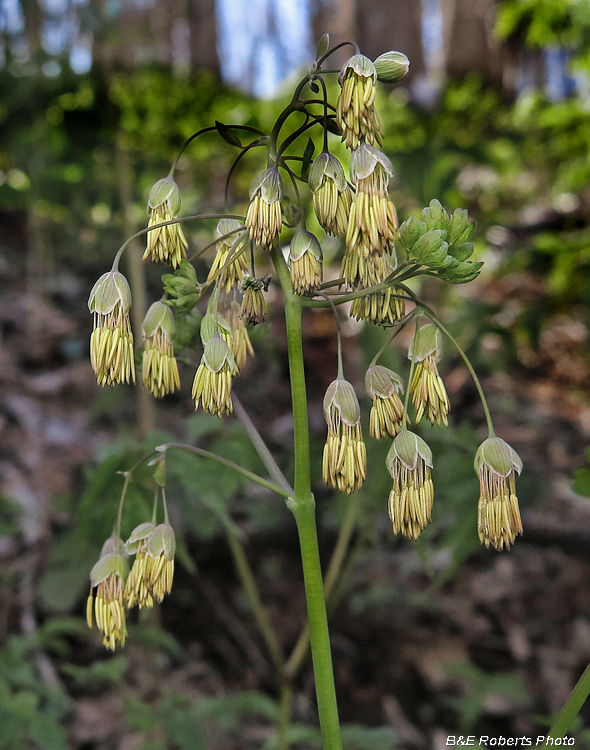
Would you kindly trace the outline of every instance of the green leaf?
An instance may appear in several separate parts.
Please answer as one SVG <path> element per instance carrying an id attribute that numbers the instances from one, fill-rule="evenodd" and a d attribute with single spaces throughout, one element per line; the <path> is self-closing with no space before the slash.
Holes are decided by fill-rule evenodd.
<path id="1" fill-rule="evenodd" d="M 315 150 L 315 145 L 313 141 L 310 136 L 307 142 L 303 155 L 303 158 L 301 170 L 301 178 L 306 179 L 308 174 L 311 163 Z"/>
<path id="2" fill-rule="evenodd" d="M 215 120 L 215 125 L 219 134 L 220 134 L 223 139 L 231 145 L 241 148 L 243 148 L 242 142 L 233 130 L 229 127 L 219 121 Z"/>
<path id="3" fill-rule="evenodd" d="M 330 38 L 328 33 L 324 33 L 320 39 L 317 46 L 316 51 L 316 58 L 315 56 L 316 61 L 320 59 L 327 52 L 329 48 Z"/>
<path id="4" fill-rule="evenodd" d="M 85 685 L 97 682 L 107 681 L 116 683 L 121 680 L 128 667 L 129 663 L 127 657 L 121 656 L 115 656 L 106 660 L 94 662 L 88 666 L 80 666 L 72 664 L 67 664 L 62 667 L 62 671 L 69 676 L 79 685 Z"/>
<path id="5" fill-rule="evenodd" d="M 178 705 L 178 699 L 170 698 L 162 701 L 159 712 L 160 722 L 166 733 L 167 740 L 182 750 L 207 750 L 207 745 L 200 717 L 196 706 L 183 708 Z"/>
<path id="6" fill-rule="evenodd" d="M 43 713 L 33 715 L 29 731 L 31 739 L 43 750 L 67 750 L 67 732 L 54 718 L 47 714 Z"/>
<path id="7" fill-rule="evenodd" d="M 351 724 L 344 724 L 341 728 L 341 733 L 344 750 L 394 750 L 396 735 L 395 730 L 390 727 L 369 727 L 361 725 Z"/>

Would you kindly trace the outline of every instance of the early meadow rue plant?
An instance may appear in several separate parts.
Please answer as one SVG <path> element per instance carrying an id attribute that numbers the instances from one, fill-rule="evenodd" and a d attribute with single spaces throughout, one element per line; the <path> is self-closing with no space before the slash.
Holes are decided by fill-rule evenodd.
<path id="1" fill-rule="evenodd" d="M 482 263 L 471 261 L 475 225 L 463 208 L 449 215 L 437 199 L 401 224 L 388 191 L 394 165 L 381 148 L 386 143 L 375 107 L 377 81 L 396 83 L 408 72 L 409 62 L 402 52 L 387 51 L 372 62 L 350 41 L 331 48 L 326 34 L 318 45 L 316 58 L 268 133 L 247 125 L 217 123 L 188 137 L 166 178 L 157 182 L 149 195 L 149 225 L 119 248 L 111 271 L 101 276 L 90 294 L 89 307 L 94 316 L 90 361 L 101 386 L 135 381 L 133 337 L 129 319 L 130 287 L 118 269 L 119 259 L 134 237 L 147 235 L 146 260 L 169 263 L 176 271 L 163 276 L 164 295 L 150 307 L 143 324 L 143 383 L 166 405 L 166 396 L 182 386 L 174 347 L 197 350 L 179 362 L 201 359 L 191 387 L 195 408 L 222 418 L 235 410 L 269 474 L 269 479 L 201 448 L 174 442 L 156 447 L 126 474 L 115 528 L 92 571 L 87 622 L 97 625 L 109 650 L 125 643 L 127 611 L 152 606 L 172 590 L 176 536 L 169 522 L 165 491 L 165 458 L 168 450 L 181 450 L 219 463 L 221 471 L 235 471 L 284 499 L 295 519 L 301 548 L 318 710 L 324 750 L 342 750 L 322 573 L 319 562 L 301 321 L 304 309 L 332 308 L 337 337 L 336 379 L 328 386 L 322 406 L 328 430 L 321 463 L 324 483 L 350 496 L 344 528 L 352 529 L 367 468 L 361 409 L 353 384 L 344 377 L 341 311 L 347 309 L 359 321 L 389 328 L 390 337 L 370 363 L 364 382 L 371 404 L 368 429 L 372 438 L 392 440 L 385 465 L 394 482 L 386 506 L 395 532 L 415 540 L 431 520 L 436 472 L 431 451 L 423 437 L 407 428 L 425 418 L 440 427 L 448 425 L 450 404 L 439 368 L 444 336 L 454 345 L 475 381 L 489 430 L 474 460 L 481 487 L 477 504 L 474 485 L 473 531 L 487 548 L 507 550 L 523 530 L 516 497 L 515 476 L 523 467 L 515 451 L 496 435 L 483 390 L 469 359 L 434 311 L 422 302 L 417 290 L 422 276 L 450 284 L 466 284 L 478 276 Z M 269 314 L 265 294 L 276 304 L 282 290 L 293 409 L 293 481 L 282 473 L 267 446 L 231 389 L 254 352 L 247 326 L 264 324 Z M 178 219 L 180 192 L 173 178 L 181 154 L 196 137 L 213 130 L 239 152 L 227 180 L 247 163 L 240 158 L 255 147 L 266 150 L 248 194 L 237 201 L 248 206 L 245 213 L 197 214 Z M 294 680 L 305 659 L 305 649 L 297 647 L 290 657 L 286 656 L 262 602 L 239 535 L 223 510 L 221 521 L 252 610 L 280 680 L 281 717 L 275 742 L 278 750 L 288 749 L 290 704 Z M 124 546 L 121 540 L 121 522 L 126 491 L 138 465 L 154 465 L 155 496 L 152 518 L 136 526 Z M 324 232 L 342 238 L 340 277 L 324 279 L 323 238 L 309 232 L 305 223 L 312 209 Z M 409 372 L 396 373 L 377 362 L 402 329 L 412 321 L 417 327 L 408 353 Z M 334 51 L 348 44 L 355 50 L 338 75 L 341 89 L 336 105 L 330 102 L 324 78 L 335 72 L 321 67 Z M 180 222 L 211 222 L 212 240 L 186 258 L 188 246 Z M 351 151 L 349 165 L 343 165 L 330 151 L 330 133 L 340 137 Z M 206 282 L 200 283 L 192 260 L 214 249 Z M 343 531 L 333 563 L 337 582 L 350 549 Z M 321 151 L 314 160 L 316 133 L 322 138 Z M 200 321 L 200 337 L 189 327 Z M 164 520 L 157 522 L 161 498 Z M 295 155 L 304 135 L 308 143 Z M 128 555 L 135 559 L 128 574 Z M 243 144 L 240 136 L 254 139 Z"/>

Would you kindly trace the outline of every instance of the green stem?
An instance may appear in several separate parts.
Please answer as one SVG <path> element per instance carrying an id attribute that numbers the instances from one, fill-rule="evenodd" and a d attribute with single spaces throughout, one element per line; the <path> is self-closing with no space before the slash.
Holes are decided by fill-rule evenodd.
<path id="1" fill-rule="evenodd" d="M 289 364 L 293 411 L 295 464 L 294 497 L 287 503 L 294 515 L 299 535 L 308 617 L 318 710 L 324 750 L 342 750 L 325 600 L 318 544 L 315 514 L 315 501 L 311 491 L 309 430 L 302 342 L 302 305 L 299 297 L 293 294 L 285 261 L 280 250 L 273 248 L 271 256 L 284 291 Z"/>
<path id="2" fill-rule="evenodd" d="M 265 466 L 270 476 L 277 485 L 282 487 L 292 496 L 293 490 L 286 479 L 264 441 L 235 393 L 232 393 L 232 399 L 235 413 L 245 429 L 255 449 Z"/>
<path id="3" fill-rule="evenodd" d="M 331 608 L 335 602 L 333 595 L 336 582 L 341 572 L 342 566 L 356 522 L 357 515 L 360 504 L 361 494 L 356 492 L 350 499 L 344 519 L 340 528 L 338 539 L 330 560 L 324 581 L 325 597 Z M 302 632 L 285 666 L 285 673 L 291 680 L 296 676 L 307 654 L 310 643 L 310 634 L 309 629 L 307 625 Z"/>
<path id="4" fill-rule="evenodd" d="M 240 466 L 229 460 L 203 449 L 179 443 L 168 443 L 158 446 L 156 450 L 163 453 L 172 448 L 186 451 L 204 457 L 214 460 L 230 468 L 262 486 L 267 488 L 287 499 L 291 499 L 291 493 L 248 470 Z"/>
<path id="5" fill-rule="evenodd" d="M 254 576 L 251 569 L 243 546 L 236 531 L 232 528 L 226 528 L 226 535 L 237 571 L 259 629 L 263 637 L 280 681 L 282 680 L 284 669 L 284 659 L 281 647 L 261 598 Z"/>
<path id="6" fill-rule="evenodd" d="M 280 694 L 279 715 L 277 727 L 277 750 L 287 750 L 290 746 L 288 738 L 288 731 L 291 719 L 292 692 L 293 692 L 292 686 L 289 682 L 285 682 L 281 685 Z"/>
<path id="7" fill-rule="evenodd" d="M 548 737 L 554 739 L 563 738 L 567 732 L 572 726 L 578 713 L 581 709 L 590 693 L 590 664 L 589 664 L 576 684 L 569 697 L 549 731 Z M 545 747 L 554 744 L 546 742 Z"/>
<path id="8" fill-rule="evenodd" d="M 457 341 L 443 324 L 432 310 L 418 299 L 405 285 L 400 284 L 400 287 L 410 295 L 414 301 L 422 307 L 427 315 L 443 332 L 451 341 L 464 361 L 473 379 L 479 394 L 484 411 L 488 428 L 489 437 L 494 437 L 495 433 L 491 416 L 486 397 L 478 377 L 468 357 Z"/>

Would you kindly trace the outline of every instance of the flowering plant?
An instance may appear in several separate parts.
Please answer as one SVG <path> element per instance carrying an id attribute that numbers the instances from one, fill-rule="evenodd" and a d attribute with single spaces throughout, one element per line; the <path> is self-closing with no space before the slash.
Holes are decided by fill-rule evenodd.
<path id="1" fill-rule="evenodd" d="M 446 335 L 464 360 L 479 390 L 490 433 L 474 457 L 480 481 L 479 505 L 473 516 L 482 542 L 499 550 L 508 549 L 522 529 L 513 477 L 523 468 L 515 451 L 496 435 L 482 388 L 467 357 L 443 324 L 406 282 L 424 275 L 452 284 L 468 283 L 478 275 L 482 263 L 471 261 L 475 225 L 463 208 L 449 215 L 437 200 L 401 224 L 389 193 L 393 165 L 381 148 L 385 137 L 374 105 L 377 81 L 399 82 L 410 67 L 404 54 L 391 50 L 373 62 L 348 42 L 331 48 L 326 34 L 319 43 L 316 59 L 268 134 L 251 126 L 217 124 L 196 133 L 186 141 L 168 176 L 156 183 L 149 196 L 149 225 L 120 247 L 111 271 L 100 278 L 90 294 L 89 307 L 96 321 L 91 343 L 91 362 L 102 386 L 135 380 L 133 341 L 129 320 L 131 292 L 117 265 L 130 241 L 141 234 L 148 237 L 145 259 L 171 265 L 176 271 L 164 276 L 164 295 L 150 307 L 143 324 L 142 378 L 157 399 L 181 387 L 173 343 L 175 316 L 187 315 L 208 293 L 207 309 L 201 323 L 202 355 L 191 386 L 195 408 L 221 418 L 234 410 L 233 382 L 253 352 L 247 326 L 263 324 L 268 314 L 266 296 L 273 277 L 257 275 L 255 261 L 261 257 L 272 266 L 284 299 L 293 410 L 294 474 L 292 483 L 282 474 L 250 421 L 247 430 L 270 475 L 269 480 L 199 448 L 174 444 L 161 445 L 144 459 L 153 462 L 156 488 L 152 518 L 140 524 L 124 543 L 120 536 L 124 497 L 134 469 L 127 473 L 116 526 L 92 572 L 87 621 L 98 626 L 108 649 L 126 641 L 125 613 L 132 607 L 150 607 L 171 590 L 174 567 L 175 539 L 166 504 L 166 451 L 188 450 L 216 461 L 281 495 L 294 516 L 299 534 L 308 611 L 308 628 L 291 657 L 286 659 L 261 601 L 237 535 L 230 536 L 230 545 L 254 612 L 280 678 L 283 710 L 276 747 L 286 748 L 292 682 L 310 643 L 314 668 L 318 709 L 325 750 L 339 750 L 341 745 L 325 602 L 343 559 L 336 559 L 323 583 L 319 559 L 311 479 L 308 416 L 302 349 L 302 312 L 307 308 L 332 308 L 338 337 L 337 375 L 326 391 L 323 408 L 328 430 L 322 463 L 325 483 L 352 496 L 366 479 L 367 463 L 358 396 L 344 374 L 339 312 L 347 302 L 357 320 L 393 329 L 390 339 L 372 361 L 364 380 L 371 403 L 370 437 L 393 439 L 385 465 L 394 481 L 387 506 L 394 532 L 415 540 L 431 519 L 436 469 L 427 442 L 408 427 L 424 419 L 447 426 L 450 402 L 438 368 Z M 180 155 L 194 138 L 213 130 L 239 150 L 227 183 L 246 150 L 266 148 L 267 167 L 252 179 L 246 213 L 179 216 L 182 198 L 174 177 Z M 316 219 L 325 232 L 344 239 L 339 278 L 324 280 L 322 241 L 307 229 L 299 183 L 308 186 Z M 387 345 L 412 321 L 416 329 L 408 354 L 410 365 L 407 379 L 377 363 Z M 336 106 L 330 103 L 325 78 L 335 72 L 322 67 L 329 55 L 349 43 L 355 51 L 339 73 L 340 92 Z M 217 220 L 213 242 L 187 258 L 189 246 L 180 223 Z M 344 166 L 330 151 L 329 134 L 337 134 L 350 151 L 349 180 Z M 200 283 L 191 261 L 213 246 L 216 250 L 206 280 Z M 310 138 L 301 156 L 290 151 L 312 129 L 323 134 L 323 148 L 314 160 L 315 146 Z M 286 121 L 297 112 L 305 118 L 289 135 L 282 134 Z M 239 136 L 245 133 L 253 139 L 244 145 Z M 157 523 L 161 501 L 164 522 Z M 130 570 L 126 558 L 136 555 Z M 280 244 L 290 239 L 286 253 Z"/>

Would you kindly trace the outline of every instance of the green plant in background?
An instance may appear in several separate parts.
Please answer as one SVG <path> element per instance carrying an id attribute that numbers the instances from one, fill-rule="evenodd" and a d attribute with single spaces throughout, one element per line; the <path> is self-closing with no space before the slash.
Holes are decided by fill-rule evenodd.
<path id="1" fill-rule="evenodd" d="M 167 468 L 178 451 L 213 462 L 254 482 L 284 498 L 298 528 L 309 624 L 291 656 L 286 659 L 263 604 L 238 531 L 227 514 L 214 509 L 226 533 L 243 586 L 277 672 L 280 689 L 276 745 L 281 750 L 296 740 L 290 723 L 292 684 L 311 646 L 323 750 L 386 745 L 392 735 L 368 737 L 366 729 L 349 727 L 340 732 L 328 631 L 326 602 L 333 603 L 347 569 L 348 543 L 359 503 L 351 497 L 333 558 L 323 581 L 317 540 L 302 343 L 302 314 L 305 308 L 332 308 L 338 337 L 337 375 L 323 398 L 328 432 L 321 465 L 325 483 L 348 495 L 358 492 L 368 476 L 358 397 L 344 373 L 339 306 L 351 302 L 351 315 L 367 323 L 395 329 L 371 363 L 366 386 L 372 402 L 371 433 L 374 438 L 393 437 L 385 465 L 394 480 L 388 503 L 394 531 L 415 540 L 431 520 L 434 494 L 432 450 L 410 427 L 409 401 L 414 405 L 413 421 L 447 425 L 450 403 L 436 364 L 441 360 L 443 334 L 454 344 L 475 380 L 488 423 L 488 437 L 474 456 L 480 487 L 477 523 L 481 542 L 498 550 L 508 549 L 522 531 L 514 481 L 523 466 L 513 449 L 495 435 L 486 400 L 472 365 L 454 337 L 415 292 L 410 280 L 428 276 L 450 284 L 465 284 L 478 276 L 482 262 L 471 262 L 475 225 L 463 208 L 449 215 L 437 199 L 400 226 L 388 191 L 393 165 L 380 148 L 384 135 L 375 107 L 376 81 L 397 82 L 406 75 L 410 63 L 401 52 L 388 52 L 372 62 L 350 41 L 330 49 L 327 34 L 318 45 L 317 58 L 270 130 L 218 122 L 189 136 L 166 178 L 157 182 L 149 195 L 149 225 L 125 242 L 116 255 L 112 269 L 96 282 L 88 303 L 96 321 L 91 341 L 91 362 L 101 386 L 136 380 L 129 312 L 132 294 L 117 264 L 132 240 L 148 234 L 147 258 L 172 265 L 176 272 L 164 276 L 165 294 L 150 309 L 144 322 L 143 383 L 158 398 L 178 388 L 174 325 L 185 320 L 208 291 L 210 296 L 199 328 L 203 351 L 191 390 L 196 408 L 219 418 L 236 410 L 270 480 L 223 456 L 199 447 L 167 441 L 155 447 L 126 472 L 115 526 L 91 572 L 88 623 L 96 623 L 109 650 L 126 641 L 126 611 L 134 606 L 150 607 L 171 589 L 176 544 L 166 505 Z M 289 482 L 232 392 L 232 384 L 252 349 L 246 322 L 253 326 L 265 322 L 271 274 L 259 276 L 256 268 L 270 263 L 283 291 L 294 424 L 294 483 Z M 226 181 L 226 204 L 230 183 L 243 156 L 252 149 L 266 148 L 267 166 L 251 182 L 247 212 L 180 216 L 181 198 L 173 177 L 181 154 L 196 137 L 214 131 L 239 151 Z M 325 232 L 345 238 L 339 279 L 323 281 L 323 245 L 308 229 L 299 183 L 310 186 L 316 219 Z M 124 506 L 134 475 L 153 466 L 154 506 L 123 542 Z M 406 389 L 398 374 L 377 361 L 405 325 L 415 324 Z M 214 239 L 187 259 L 188 246 L 179 222 L 219 221 Z M 351 151 L 349 181 L 340 162 L 329 150 L 329 133 L 337 134 Z M 323 69 L 324 60 L 346 43 L 356 50 L 340 71 Z M 206 280 L 200 283 L 192 261 L 213 246 L 217 252 Z M 335 106 L 330 102 L 325 77 L 339 72 L 340 93 Z M 300 150 L 300 139 L 314 129 L 323 132 L 323 148 L 317 158 L 312 137 Z M 293 230 L 288 255 L 279 247 L 282 233 Z M 128 555 L 136 555 L 130 573 Z M 299 119 L 287 135 L 285 126 Z M 183 348 L 194 348 L 189 337 Z"/>

